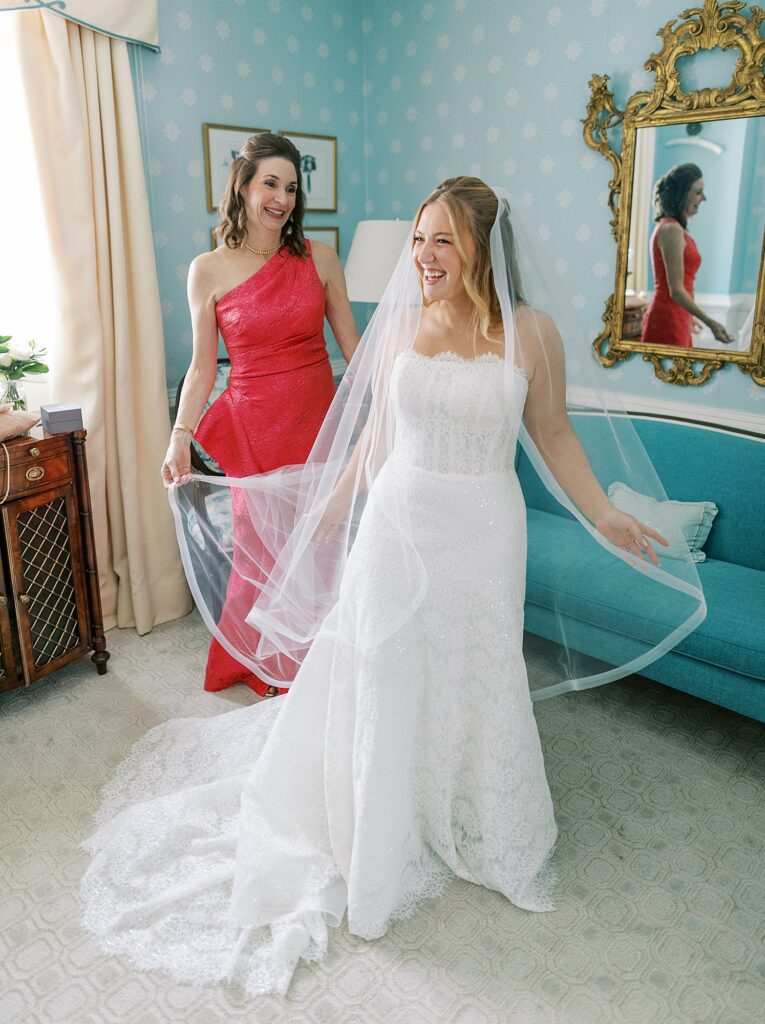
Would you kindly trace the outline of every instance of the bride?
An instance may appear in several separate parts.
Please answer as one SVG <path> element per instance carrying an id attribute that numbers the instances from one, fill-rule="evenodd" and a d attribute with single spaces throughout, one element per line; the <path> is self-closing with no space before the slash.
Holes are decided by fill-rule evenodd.
<path id="1" fill-rule="evenodd" d="M 653 542 L 667 543 L 652 527 L 611 506 L 567 418 L 563 347 L 554 321 L 526 300 L 508 202 L 475 177 L 449 179 L 425 200 L 415 220 L 413 239 L 344 382 L 307 466 L 248 480 L 196 481 L 171 493 L 188 574 L 205 621 L 217 630 L 205 558 L 224 558 L 209 511 L 235 488 L 248 504 L 258 534 L 251 553 L 262 597 L 242 614 L 238 632 L 218 637 L 244 664 L 266 666 L 276 684 L 293 683 L 287 695 L 211 719 L 172 721 L 152 731 L 136 747 L 105 794 L 82 890 L 86 923 L 105 948 L 143 969 L 161 970 L 184 982 L 236 981 L 250 994 L 286 991 L 298 962 L 324 956 L 329 928 L 346 918 L 352 934 L 374 940 L 455 876 L 497 891 L 526 911 L 552 910 L 550 856 L 557 834 L 521 648 L 526 564 L 526 511 L 513 461 L 522 420 L 532 448 L 577 518 L 624 572 L 659 573 Z"/>

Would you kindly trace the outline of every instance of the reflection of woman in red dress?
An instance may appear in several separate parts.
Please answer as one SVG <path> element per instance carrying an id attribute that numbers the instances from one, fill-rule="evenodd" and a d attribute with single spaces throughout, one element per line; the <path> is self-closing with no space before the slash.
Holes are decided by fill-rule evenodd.
<path id="1" fill-rule="evenodd" d="M 284 137 L 263 133 L 249 139 L 231 167 L 218 230 L 225 245 L 196 257 L 190 266 L 188 288 L 194 335 L 194 348 L 162 474 L 166 484 L 187 482 L 190 474 L 190 445 L 192 433 L 228 476 L 244 477 L 306 460 L 334 394 L 332 372 L 322 333 L 325 313 L 346 360 L 351 356 L 358 339 L 338 258 L 330 246 L 305 241 L 302 228 L 304 203 L 298 150 Z M 206 665 L 205 690 L 221 690 L 241 680 L 262 696 L 276 693 L 213 640 Z M 242 608 L 250 609 L 256 596 L 248 567 L 238 563 L 240 545 L 235 545 L 234 561 L 219 625 L 225 634 L 225 618 L 242 619 Z M 212 405 L 194 430 L 215 381 L 219 330 L 232 362 L 228 388 Z M 233 507 L 234 531 L 253 528 L 245 510 Z M 245 546 L 252 550 L 252 537 Z"/>
<path id="2" fill-rule="evenodd" d="M 657 224 L 650 239 L 650 250 L 654 282 L 654 293 L 642 322 L 642 342 L 691 347 L 695 318 L 708 326 L 718 341 L 729 343 L 733 341 L 723 325 L 709 317 L 695 302 L 694 283 L 701 261 L 697 246 L 686 229 L 688 219 L 696 214 L 705 198 L 702 171 L 694 164 L 682 164 L 674 167 L 655 184 L 654 201 Z"/>

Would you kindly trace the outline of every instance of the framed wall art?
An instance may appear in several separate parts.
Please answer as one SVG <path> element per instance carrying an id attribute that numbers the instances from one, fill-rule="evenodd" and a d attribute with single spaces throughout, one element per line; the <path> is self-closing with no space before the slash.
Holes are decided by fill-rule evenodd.
<path id="1" fill-rule="evenodd" d="M 337 211 L 337 137 L 282 131 L 278 133 L 292 141 L 301 154 L 301 170 L 307 211 Z"/>
<path id="2" fill-rule="evenodd" d="M 268 129 L 203 123 L 203 136 L 207 207 L 209 212 L 215 212 L 224 193 L 230 166 L 244 143 L 248 138 Z"/>
<path id="3" fill-rule="evenodd" d="M 303 230 L 306 238 L 311 241 L 319 241 L 329 245 L 333 248 L 336 253 L 339 253 L 339 230 L 337 226 L 316 227 L 304 226 Z"/>

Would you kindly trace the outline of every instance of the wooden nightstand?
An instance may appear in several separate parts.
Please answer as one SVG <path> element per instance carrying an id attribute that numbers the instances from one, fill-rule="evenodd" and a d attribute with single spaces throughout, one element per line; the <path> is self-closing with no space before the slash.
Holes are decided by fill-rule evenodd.
<path id="1" fill-rule="evenodd" d="M 105 673 L 108 655 L 104 636 L 85 450 L 85 430 L 48 436 L 36 429 L 31 435 L 0 442 L 0 692 L 32 683 L 91 650 L 99 674 Z"/>

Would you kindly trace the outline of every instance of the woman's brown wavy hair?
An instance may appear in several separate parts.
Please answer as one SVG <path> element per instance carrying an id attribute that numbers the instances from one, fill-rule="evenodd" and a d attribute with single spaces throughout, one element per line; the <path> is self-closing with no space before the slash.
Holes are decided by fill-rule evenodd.
<path id="1" fill-rule="evenodd" d="M 692 163 L 674 165 L 654 186 L 654 197 L 655 222 L 667 217 L 677 219 L 683 228 L 687 228 L 687 219 L 685 215 L 685 209 L 691 188 L 695 182 L 702 178 L 702 171 L 698 166 Z"/>
<path id="2" fill-rule="evenodd" d="M 296 202 L 290 218 L 282 230 L 282 242 L 293 254 L 304 257 L 308 254 L 303 231 L 303 221 L 305 210 L 305 198 L 300 167 L 300 153 L 291 141 L 285 137 L 268 132 L 262 132 L 251 137 L 244 143 L 238 155 L 231 164 L 226 188 L 218 209 L 220 221 L 215 230 L 227 247 L 237 249 L 243 245 L 247 234 L 247 214 L 241 192 L 250 183 L 261 161 L 275 156 L 289 161 L 294 166 L 297 182 Z"/>

